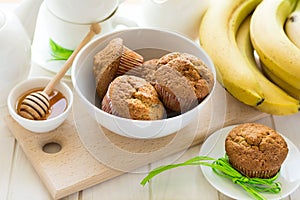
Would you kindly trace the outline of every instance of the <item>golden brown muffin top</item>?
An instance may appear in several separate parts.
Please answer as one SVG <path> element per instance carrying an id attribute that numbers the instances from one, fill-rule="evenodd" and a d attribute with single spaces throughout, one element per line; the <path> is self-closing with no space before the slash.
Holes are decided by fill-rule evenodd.
<path id="1" fill-rule="evenodd" d="M 164 118 L 165 111 L 164 107 L 160 100 L 159 101 L 158 95 L 154 87 L 150 83 L 143 79 L 135 76 L 123 75 L 114 79 L 114 81 L 110 84 L 108 92 L 108 98 L 110 99 L 111 103 L 112 112 L 117 115 L 126 118 L 141 120 L 155 120 Z"/>
<path id="2" fill-rule="evenodd" d="M 287 144 L 283 137 L 274 130 L 264 125 L 255 123 L 246 123 L 238 126 L 232 129 L 226 138 L 225 143 L 225 149 L 230 161 L 235 163 L 237 165 L 248 170 L 260 171 L 263 170 L 270 170 L 281 166 L 286 157 L 288 153 L 288 149 Z"/>
<path id="3" fill-rule="evenodd" d="M 161 57 L 158 64 L 161 65 L 167 64 L 170 61 L 177 58 L 185 59 L 191 62 L 192 64 L 196 69 L 202 78 L 204 78 L 207 82 L 209 86 L 210 91 L 211 90 L 213 86 L 214 80 L 213 74 L 203 61 L 197 57 L 191 54 L 185 53 L 175 52 L 171 52 L 173 53 L 166 54 L 165 56 Z"/>
<path id="4" fill-rule="evenodd" d="M 208 68 L 203 62 L 202 60 L 190 54 L 177 52 L 173 52 L 168 54 L 167 54 L 159 59 L 158 64 L 159 67 L 166 65 L 176 70 L 189 81 L 190 85 L 193 89 L 198 100 L 201 100 L 207 96 L 211 90 L 213 85 L 213 75 Z"/>

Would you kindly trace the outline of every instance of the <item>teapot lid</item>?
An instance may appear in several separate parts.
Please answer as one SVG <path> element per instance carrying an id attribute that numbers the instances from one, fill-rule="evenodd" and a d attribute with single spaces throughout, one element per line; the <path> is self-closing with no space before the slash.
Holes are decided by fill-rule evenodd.
<path id="1" fill-rule="evenodd" d="M 5 23 L 5 17 L 4 13 L 0 10 L 0 29 Z"/>

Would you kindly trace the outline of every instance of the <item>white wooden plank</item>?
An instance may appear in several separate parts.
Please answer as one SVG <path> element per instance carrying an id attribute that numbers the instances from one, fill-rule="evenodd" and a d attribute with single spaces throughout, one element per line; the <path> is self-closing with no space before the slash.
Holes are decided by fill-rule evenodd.
<path id="1" fill-rule="evenodd" d="M 8 111 L 7 106 L 2 106 L 4 107 L 0 107 L 0 138 L 5 137 L 13 137 L 13 136 L 9 130 L 5 122 L 4 123 L 4 118 L 8 115 Z"/>
<path id="2" fill-rule="evenodd" d="M 0 199 L 7 199 L 8 192 L 9 188 L 10 178 L 12 167 L 14 151 L 15 141 L 14 137 L 12 135 L 8 129 L 3 119 L 8 113 L 7 107 L 6 106 L 2 106 L 1 108 L 0 106 Z"/>
<path id="3" fill-rule="evenodd" d="M 287 116 L 274 116 L 274 118 L 276 129 L 277 130 L 288 137 L 291 141 L 292 140 L 295 145 L 299 148 L 300 148 L 300 140 L 299 127 L 300 117 L 300 113 L 298 113 L 293 115 Z"/>
<path id="4" fill-rule="evenodd" d="M 126 200 L 132 200 L 141 199 L 146 200 L 150 199 L 149 194 L 149 188 L 141 186 L 140 182 L 144 176 L 145 176 L 143 172 L 147 171 L 148 167 L 149 166 L 145 166 L 138 169 L 129 173 L 122 175 L 110 180 L 94 186 L 83 191 L 81 196 L 83 200 L 121 200 L 119 199 Z"/>
<path id="5" fill-rule="evenodd" d="M 36 200 L 50 200 L 52 199 L 43 185 L 41 181 L 35 172 L 31 165 L 26 158 L 25 155 L 19 146 L 17 145 L 16 147 L 12 171 L 12 174 L 9 187 L 8 199 L 11 200 L 21 200 L 25 199 Z"/>
<path id="6" fill-rule="evenodd" d="M 293 115 L 287 116 L 274 116 L 274 119 L 276 130 L 283 134 L 287 137 L 300 149 L 300 138 L 299 129 L 300 113 L 298 113 Z M 289 199 L 292 200 L 296 200 L 300 199 L 300 188 L 298 188 L 295 192 L 291 194 Z"/>
<path id="7" fill-rule="evenodd" d="M 187 166 L 173 169 L 165 172 L 152 179 L 149 183 L 151 188 L 151 194 L 152 200 L 159 200 L 164 199 L 181 200 L 183 199 L 188 200 L 201 199 L 218 200 L 218 193 L 206 180 L 201 171 L 199 166 Z M 176 162 L 182 162 L 191 158 L 199 154 L 199 150 L 199 145 L 198 145 L 182 153 L 178 153 L 174 155 L 152 164 L 151 169 L 159 166 Z"/>
<path id="8" fill-rule="evenodd" d="M 263 124 L 272 128 L 275 129 L 274 122 L 274 121 L 271 115 L 269 115 L 265 117 L 255 121 L 254 122 Z"/>
<path id="9" fill-rule="evenodd" d="M 12 161 L 14 152 L 15 139 L 11 137 L 4 137 L 1 133 L 0 138 L 0 164 L 0 199 L 7 199 L 8 192 L 10 179 L 12 165 Z"/>

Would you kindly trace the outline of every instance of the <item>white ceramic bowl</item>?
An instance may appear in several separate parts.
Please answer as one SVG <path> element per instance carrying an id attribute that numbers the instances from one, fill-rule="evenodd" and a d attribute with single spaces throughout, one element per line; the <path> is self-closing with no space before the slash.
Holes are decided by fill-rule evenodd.
<path id="1" fill-rule="evenodd" d="M 118 37 L 123 39 L 125 45 L 133 50 L 148 48 L 152 48 L 166 50 L 172 52 L 184 52 L 192 54 L 202 59 L 214 74 L 214 80 L 216 80 L 216 74 L 214 66 L 210 58 L 200 46 L 199 44 L 183 36 L 176 33 L 154 29 L 142 28 L 132 28 L 107 34 L 95 40 L 84 47 L 76 57 L 73 64 L 71 74 L 73 85 L 82 103 L 93 118 L 101 125 L 115 133 L 124 136 L 134 138 L 159 138 L 176 132 L 187 125 L 196 118 L 203 107 L 211 97 L 213 90 L 198 106 L 191 110 L 175 117 L 159 120 L 148 121 L 127 119 L 112 115 L 105 112 L 98 108 L 95 101 L 96 92 L 95 79 L 93 73 L 93 61 L 94 55 L 105 47 L 111 39 Z"/>
<path id="2" fill-rule="evenodd" d="M 61 114 L 57 116 L 50 119 L 42 120 L 31 120 L 24 118 L 17 114 L 16 109 L 18 98 L 28 91 L 28 90 L 41 87 L 45 87 L 51 79 L 50 77 L 37 77 L 35 78 L 31 78 L 21 82 L 12 89 L 8 96 L 7 101 L 8 109 L 11 116 L 22 126 L 26 129 L 33 132 L 40 133 L 52 131 L 63 123 L 71 109 L 73 102 L 73 95 L 72 91 L 65 83 L 61 82 L 54 87 L 59 91 L 66 97 L 68 104 L 66 110 Z"/>

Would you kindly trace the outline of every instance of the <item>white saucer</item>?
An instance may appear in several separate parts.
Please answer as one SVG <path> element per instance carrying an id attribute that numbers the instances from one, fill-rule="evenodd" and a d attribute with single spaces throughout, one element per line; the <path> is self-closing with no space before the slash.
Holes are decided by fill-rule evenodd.
<path id="1" fill-rule="evenodd" d="M 205 166 L 201 166 L 201 169 L 205 177 L 209 183 L 219 191 L 229 197 L 234 199 L 243 200 L 249 200 L 254 199 L 238 185 L 233 183 L 230 179 L 227 179 L 218 175 L 214 173 L 210 167 Z M 225 139 L 228 133 L 235 126 L 231 126 L 224 128 L 217 131 L 208 137 L 208 139 L 204 143 L 201 148 L 199 155 L 203 156 L 204 155 L 214 158 L 219 158 L 225 156 Z M 276 181 L 281 183 L 281 192 L 277 194 L 261 193 L 265 198 L 269 200 L 277 200 L 282 199 L 286 197 L 293 192 L 299 187 L 300 183 L 300 179 L 294 180 L 290 180 L 286 174 L 281 172 L 280 175 Z M 294 165 L 295 157 L 300 157 L 300 153 L 297 147 L 287 138 L 283 136 L 288 144 L 289 152 L 287 157 L 282 166 L 281 170 L 287 170 L 291 165 Z"/>

